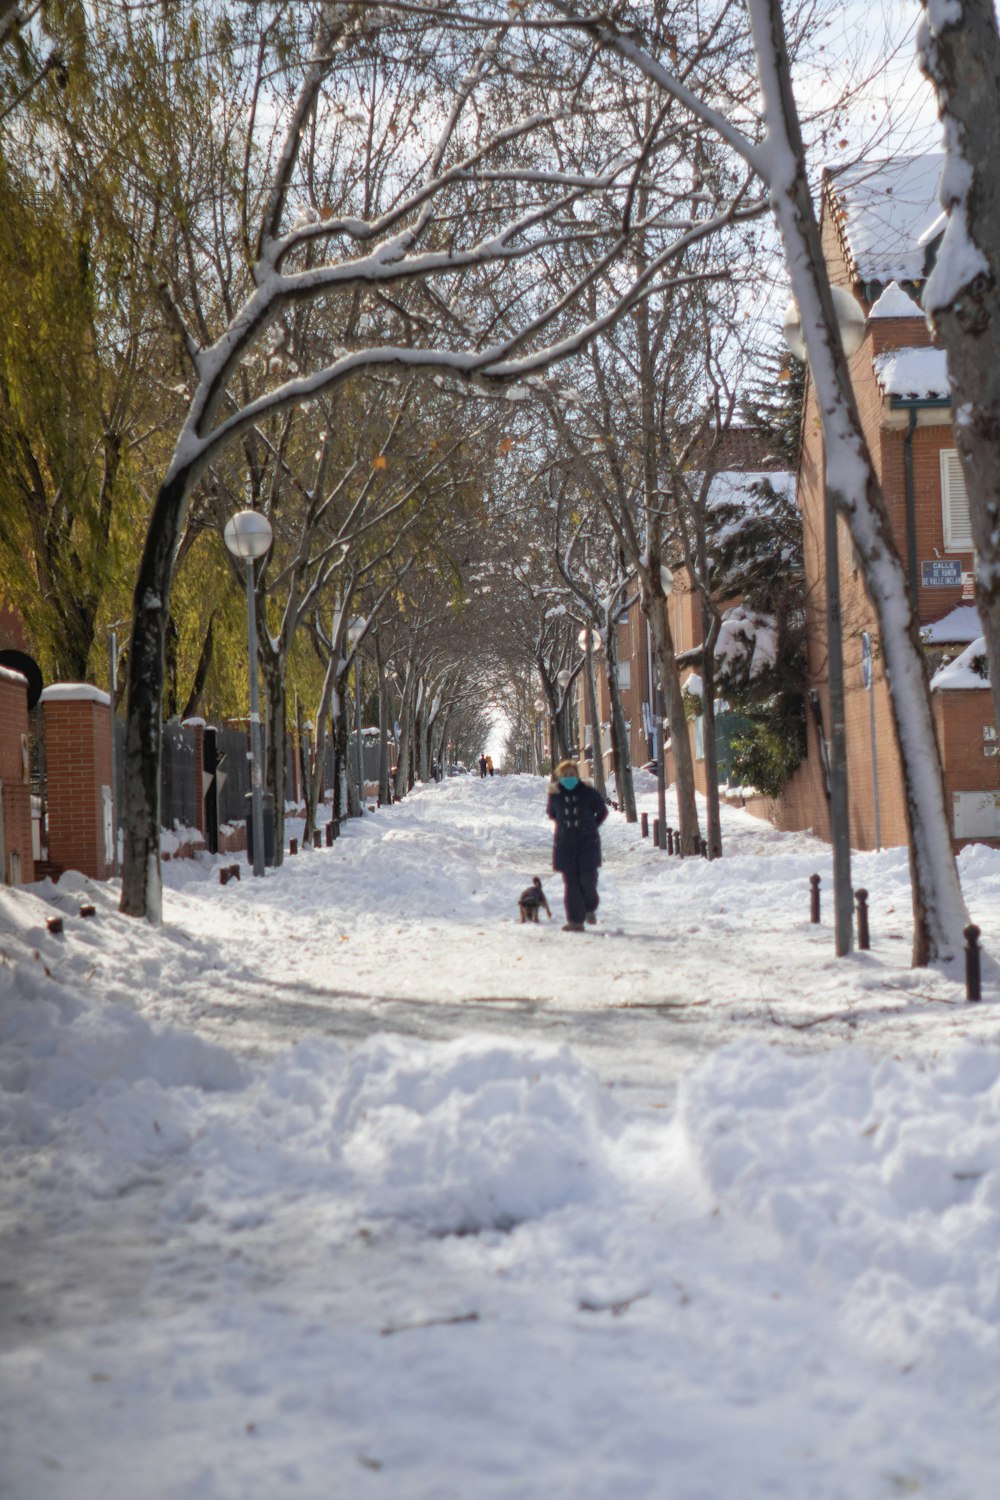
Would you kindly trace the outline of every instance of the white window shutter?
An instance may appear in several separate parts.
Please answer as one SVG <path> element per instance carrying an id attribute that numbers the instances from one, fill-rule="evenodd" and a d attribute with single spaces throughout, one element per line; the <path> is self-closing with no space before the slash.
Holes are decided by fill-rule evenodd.
<path id="1" fill-rule="evenodd" d="M 959 456 L 957 450 L 941 450 L 942 501 L 945 551 L 973 552 L 974 548 L 972 537 L 967 490 Z"/>

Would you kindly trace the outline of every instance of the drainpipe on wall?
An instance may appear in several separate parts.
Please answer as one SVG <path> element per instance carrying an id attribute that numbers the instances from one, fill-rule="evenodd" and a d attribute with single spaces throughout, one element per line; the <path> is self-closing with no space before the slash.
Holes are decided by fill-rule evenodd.
<path id="1" fill-rule="evenodd" d="M 913 434 L 918 424 L 919 412 L 923 410 L 945 410 L 950 408 L 951 402 L 949 397 L 911 398 L 891 397 L 891 410 L 905 410 L 908 414 L 908 425 L 904 432 L 904 462 L 907 562 L 914 607 L 916 608 L 918 599 L 918 577 L 916 547 L 915 489 L 913 466 Z"/>

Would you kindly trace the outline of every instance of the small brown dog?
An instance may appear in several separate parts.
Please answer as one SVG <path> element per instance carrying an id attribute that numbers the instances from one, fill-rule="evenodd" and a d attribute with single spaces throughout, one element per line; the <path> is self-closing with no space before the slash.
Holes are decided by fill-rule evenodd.
<path id="1" fill-rule="evenodd" d="M 537 923 L 539 919 L 539 909 L 544 908 L 550 919 L 552 914 L 543 890 L 540 878 L 534 877 L 532 885 L 523 892 L 519 898 L 519 906 L 521 922 L 529 921 Z"/>

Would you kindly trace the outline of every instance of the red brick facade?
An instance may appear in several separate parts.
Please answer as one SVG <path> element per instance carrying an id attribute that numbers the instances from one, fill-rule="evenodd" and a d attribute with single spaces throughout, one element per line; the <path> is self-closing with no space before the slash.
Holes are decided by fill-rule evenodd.
<path id="1" fill-rule="evenodd" d="M 111 713 L 109 696 L 90 686 L 60 684 L 43 691 L 47 786 L 47 806 L 50 864 L 55 872 L 71 868 L 98 879 L 108 879 L 113 873 L 113 847 L 109 847 L 106 826 L 106 802 L 112 786 Z"/>
<path id="2" fill-rule="evenodd" d="M 13 884 L 30 883 L 34 878 L 30 797 L 27 684 L 20 674 L 0 668 L 0 883 Z"/>

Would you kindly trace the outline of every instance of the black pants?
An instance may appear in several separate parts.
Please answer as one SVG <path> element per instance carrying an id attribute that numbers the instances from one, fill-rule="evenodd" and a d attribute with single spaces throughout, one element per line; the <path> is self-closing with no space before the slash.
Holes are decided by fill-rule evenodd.
<path id="1" fill-rule="evenodd" d="M 578 924 L 584 923 L 586 914 L 597 910 L 599 904 L 598 889 L 598 867 L 563 872 L 564 888 L 564 902 L 567 921 Z"/>

